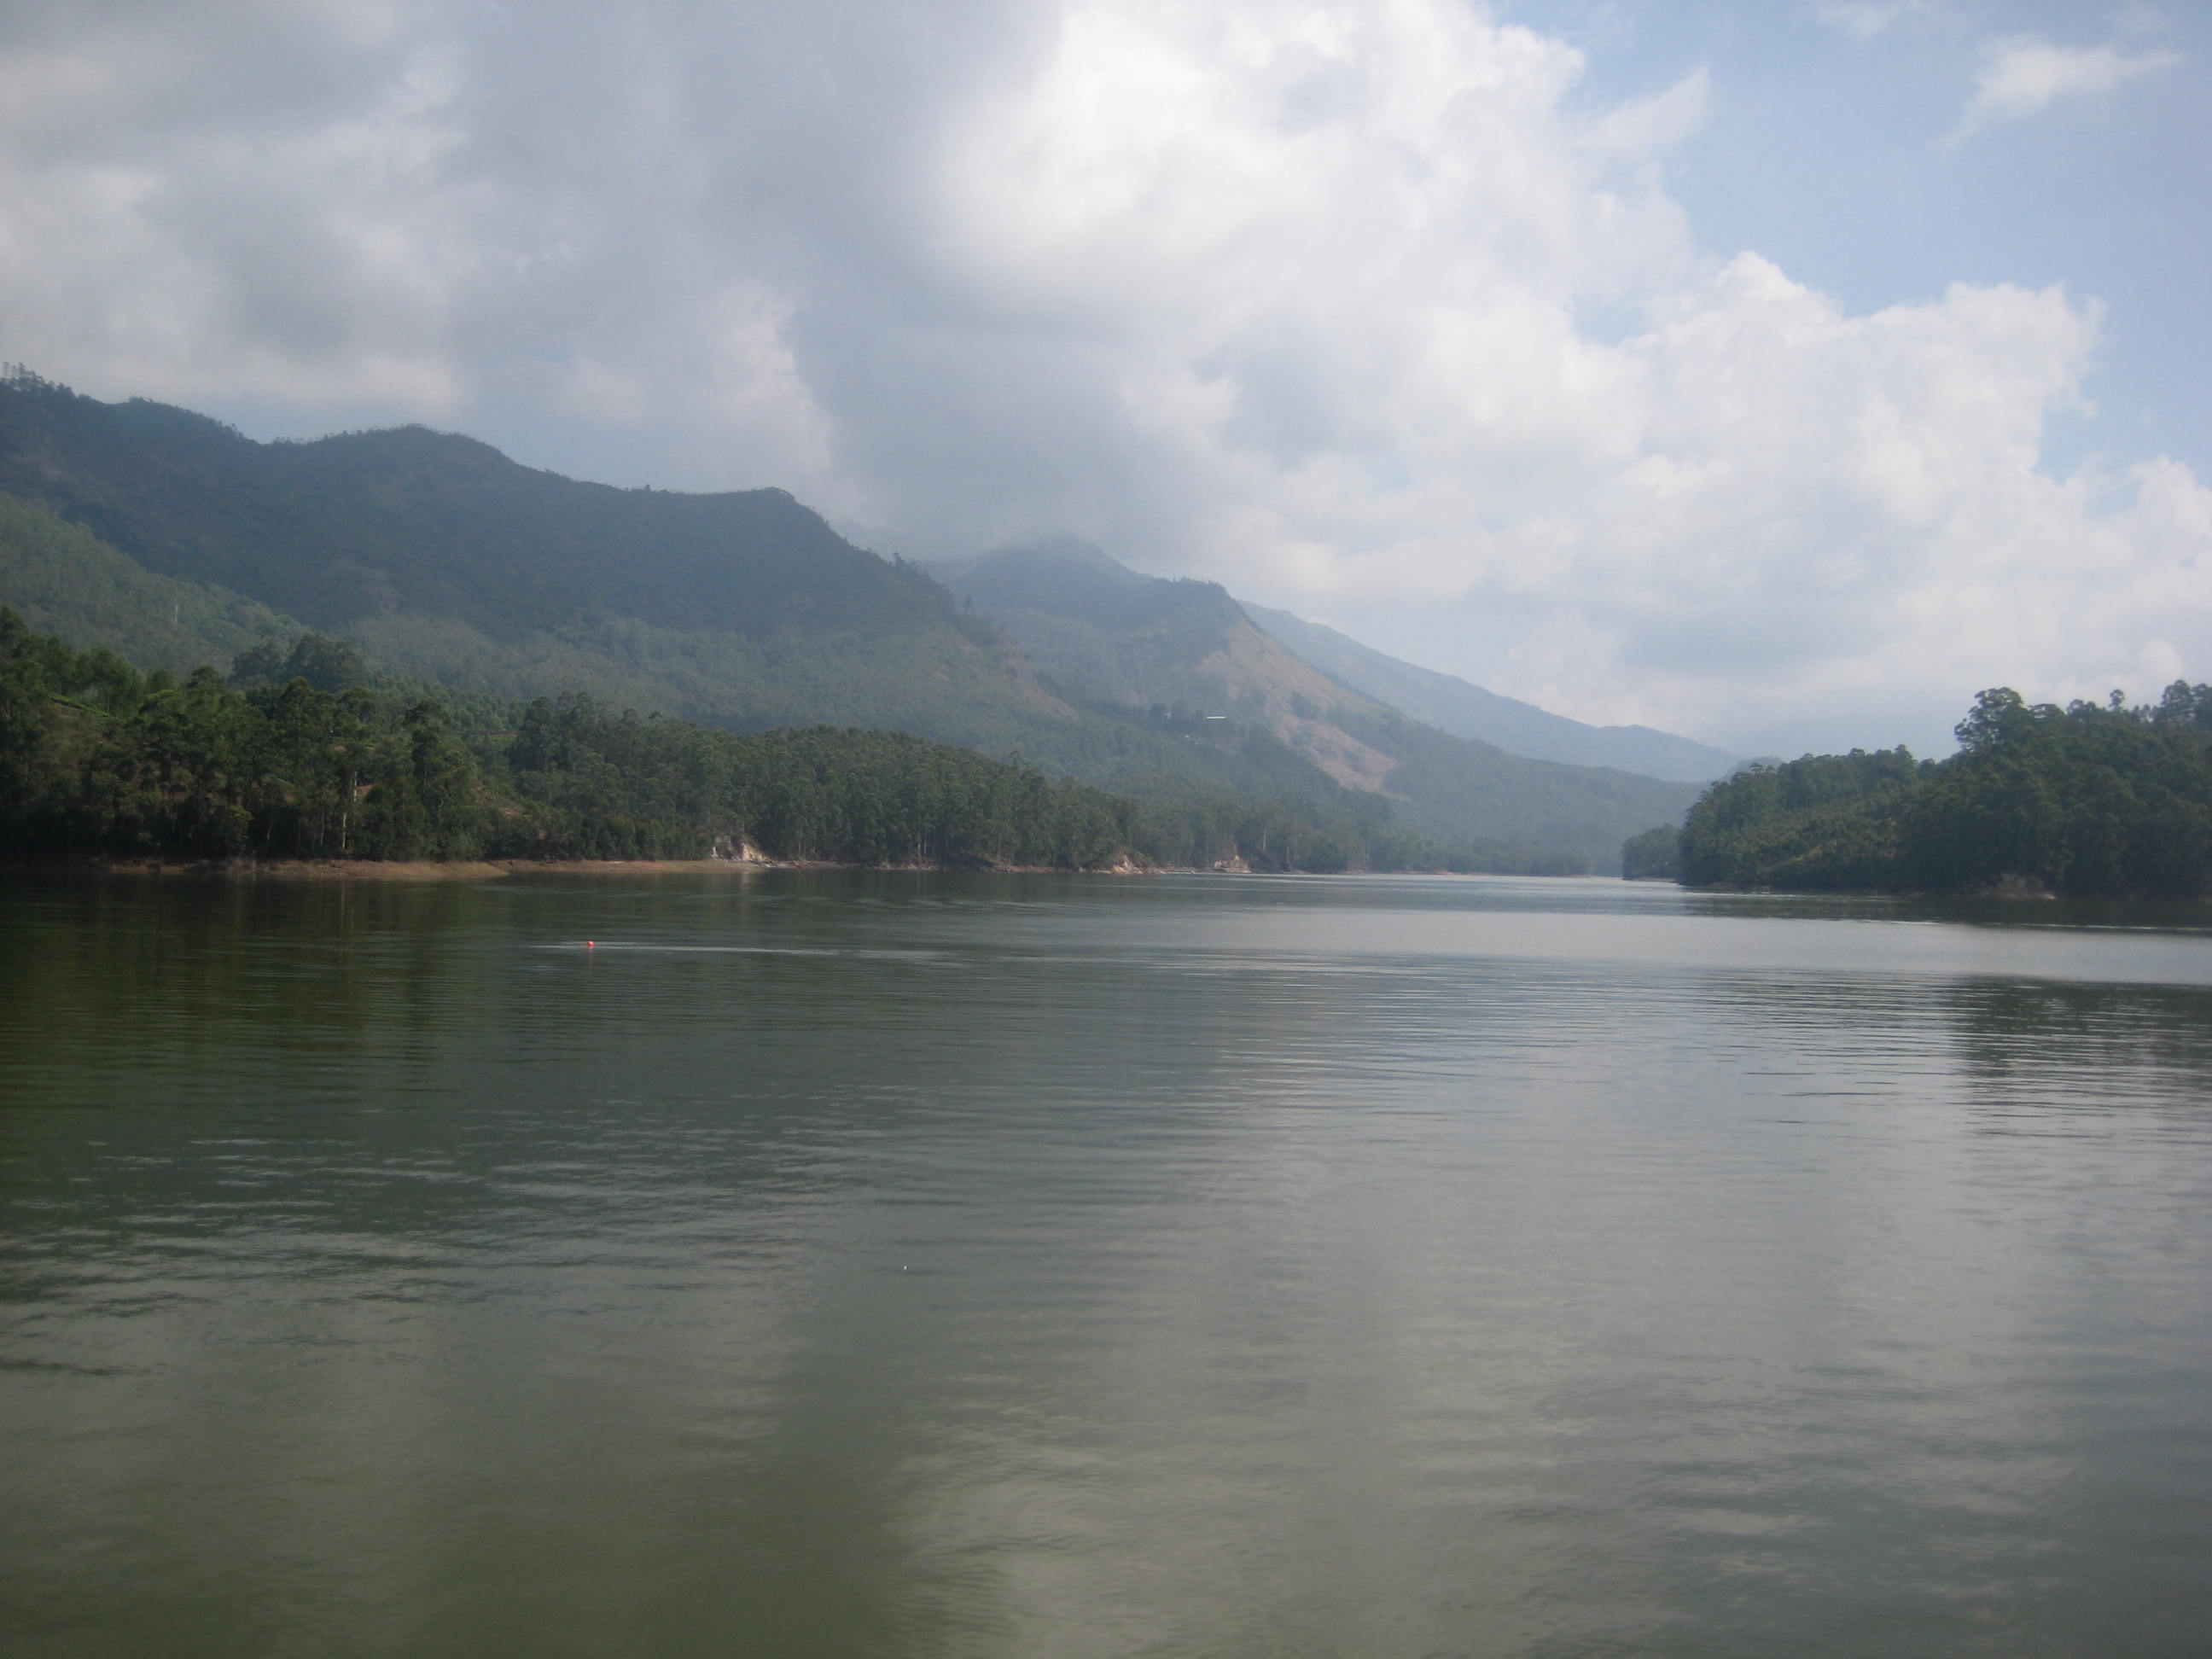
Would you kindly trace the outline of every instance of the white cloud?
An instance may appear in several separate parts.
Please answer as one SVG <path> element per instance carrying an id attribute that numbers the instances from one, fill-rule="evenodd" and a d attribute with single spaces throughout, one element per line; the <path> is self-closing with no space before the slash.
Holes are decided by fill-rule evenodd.
<path id="1" fill-rule="evenodd" d="M 1815 0 L 1814 14 L 1824 23 L 1863 40 L 1875 38 L 1911 18 L 1928 15 L 1940 9 L 1938 0 Z"/>
<path id="2" fill-rule="evenodd" d="M 2111 461 L 2055 478 L 2040 459 L 2048 421 L 2081 404 L 2100 313 L 2063 290 L 1960 285 L 1924 302 L 1857 315 L 1758 256 L 1705 257 L 1664 180 L 1670 149 L 1698 128 L 1712 93 L 1702 71 L 1637 100 L 1592 99 L 1574 49 L 1449 0 L 960 1 L 913 18 L 864 4 L 544 6 L 518 15 L 432 4 L 272 4 L 52 9 L 0 23 L 0 64 L 39 96 L 0 103 L 0 353 L 101 395 L 296 407 L 301 425 L 405 418 L 557 440 L 567 469 L 689 488 L 781 483 L 879 548 L 947 553 L 1041 533 L 1085 533 L 1144 567 L 1218 576 L 1261 597 L 1420 636 L 1436 664 L 1582 715 L 1688 727 L 1763 748 L 1858 708 L 1866 737 L 1939 732 L 1979 685 L 2009 680 L 2040 695 L 2212 673 L 2212 497 L 2176 463 Z"/>
<path id="3" fill-rule="evenodd" d="M 1704 730 L 1751 747 L 1883 736 L 1935 743 L 1974 688 L 2008 682 L 2063 697 L 2124 683 L 2140 693 L 2212 658 L 2212 492 L 2167 460 L 2055 480 L 2039 469 L 2044 428 L 2052 413 L 2075 405 L 2095 342 L 2099 313 L 2060 292 L 1957 285 L 1935 301 L 1856 317 L 1748 254 L 1652 301 L 1649 329 L 1613 348 L 1580 343 L 1518 364 L 1495 352 L 1473 374 L 1537 399 L 1565 385 L 1568 406 L 1614 422 L 1567 430 L 1553 463 L 1505 477 L 1480 465 L 1510 447 L 1465 413 L 1449 430 L 1469 447 L 1464 461 L 1437 445 L 1408 489 L 1376 492 L 1333 456 L 1237 481 L 1206 543 L 1222 572 L 1246 586 L 1267 580 L 1282 546 L 1298 547 L 1313 610 L 1380 589 L 1458 611 L 1486 633 L 1500 614 L 1523 619 L 1508 654 L 1481 678 L 1498 689 L 1585 715 Z M 1223 476 L 1236 478 L 1239 457 L 1222 453 Z"/>
<path id="4" fill-rule="evenodd" d="M 1581 685 L 1618 716 L 1671 716 L 1751 742 L 1787 728 L 1846 730 L 1839 712 L 1881 710 L 1925 746 L 1968 689 L 2012 682 L 2040 696 L 2099 696 L 2117 683 L 2142 694 L 2212 657 L 2212 492 L 2170 460 L 2055 478 L 2039 469 L 2043 429 L 2051 413 L 2075 403 L 2098 332 L 2096 307 L 2072 304 L 2061 291 L 1954 286 L 1938 301 L 1855 318 L 1748 255 L 1661 307 L 1654 329 L 1630 345 L 1661 388 L 1639 455 L 1547 539 L 1572 552 L 1540 568 L 1537 610 L 1547 619 L 1523 645 L 1521 691 L 1562 701 Z"/>
<path id="5" fill-rule="evenodd" d="M 1989 48 L 1971 100 L 1957 130 L 1962 136 L 1994 123 L 2034 115 L 2062 100 L 2105 96 L 2135 81 L 2172 70 L 2182 61 L 2179 53 L 2165 49 L 2123 50 L 2111 46 L 2081 47 L 2059 46 L 2036 36 L 2016 36 L 1996 41 Z"/>

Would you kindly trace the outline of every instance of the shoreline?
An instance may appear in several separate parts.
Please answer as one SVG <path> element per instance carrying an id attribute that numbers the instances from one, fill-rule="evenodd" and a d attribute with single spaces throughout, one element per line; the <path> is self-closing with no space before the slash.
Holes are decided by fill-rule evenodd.
<path id="1" fill-rule="evenodd" d="M 54 856 L 41 858 L 0 858 L 0 877 L 78 874 L 147 878 L 190 878 L 291 883 L 432 884 L 495 879 L 532 874 L 641 876 L 744 876 L 775 872 L 820 871 L 997 874 L 1136 876 L 1233 874 L 1290 877 L 1339 874 L 1407 876 L 1501 875 L 1509 878 L 1547 880 L 1620 879 L 1593 873 L 1564 876 L 1425 869 L 1373 872 L 1252 871 L 1243 865 L 1202 866 L 1157 866 L 1128 859 L 1092 870 L 1044 866 L 947 863 L 864 863 L 825 860 L 778 859 L 386 860 L 167 860 L 154 857 Z"/>
<path id="2" fill-rule="evenodd" d="M 157 858 L 59 858 L 0 860 L 0 875 L 77 873 L 157 878 L 192 878 L 289 882 L 342 882 L 430 883 L 492 879 L 536 873 L 647 876 L 757 874 L 776 871 L 963 872 L 1004 874 L 1094 874 L 1133 875 L 1176 872 L 1127 860 L 1096 870 L 1069 870 L 1042 866 L 984 866 L 927 863 L 872 864 L 821 860 L 380 860 L 328 859 L 169 860 Z"/>

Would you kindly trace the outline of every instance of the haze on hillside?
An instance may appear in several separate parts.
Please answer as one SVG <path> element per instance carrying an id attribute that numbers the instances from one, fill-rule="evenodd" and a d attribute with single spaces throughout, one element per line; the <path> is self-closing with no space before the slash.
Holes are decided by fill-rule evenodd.
<path id="1" fill-rule="evenodd" d="M 21 371 L 0 379 L 0 603 L 66 641 L 182 670 L 224 659 L 276 660 L 303 625 L 346 635 L 377 669 L 469 696 L 512 700 L 577 690 L 641 714 L 668 714 L 740 732 L 820 724 L 897 731 L 1030 763 L 1147 802 L 1153 821 L 1246 822 L 1262 859 L 1282 850 L 1265 825 L 1279 816 L 1347 864 L 1565 873 L 1617 868 L 1627 837 L 1681 816 L 1695 786 L 1610 768 L 1556 764 L 1432 728 L 1332 678 L 1266 635 L 1214 584 L 1144 579 L 1088 550 L 1075 560 L 1012 552 L 975 562 L 1022 591 L 1010 607 L 969 569 L 951 592 L 917 566 L 856 548 L 783 490 L 696 495 L 615 488 L 524 467 L 477 441 L 411 427 L 292 444 L 258 443 L 203 415 L 143 400 L 107 404 Z"/>
<path id="2" fill-rule="evenodd" d="M 1174 619 L 1208 618 L 1179 654 L 1188 660 L 1247 633 L 1230 611 L 1233 605 L 1267 641 L 1240 640 L 1238 651 L 1256 672 L 1290 687 L 1299 677 L 1298 663 L 1333 683 L 1321 694 L 1325 701 L 1348 689 L 1437 730 L 1527 757 L 1615 769 L 1682 782 L 1705 783 L 1735 769 L 1741 760 L 1715 748 L 1645 727 L 1594 727 L 1390 657 L 1338 632 L 1267 607 L 1234 602 L 1218 585 L 1146 576 L 1085 543 L 1062 539 L 928 567 L 974 610 L 1009 626 L 1033 653 L 1065 664 L 1065 671 L 1132 703 L 1180 696 L 1230 708 L 1238 696 L 1216 681 L 1181 683 L 1153 640 L 1133 662 L 1127 641 L 1110 646 L 1095 633 L 1156 635 Z"/>
<path id="3" fill-rule="evenodd" d="M 0 356 L 107 401 L 140 396 L 210 413 L 258 439 L 424 423 L 568 477 L 708 494 L 781 488 L 862 548 L 944 561 L 1066 535 L 1348 636 L 1401 661 L 1600 728 L 1651 727 L 1740 755 L 1905 743 L 1934 754 L 1978 689 L 2012 684 L 2039 697 L 2148 696 L 2211 659 L 2212 337 L 2201 327 L 2212 17 L 2198 8 L 1817 1 L 1697 9 L 1452 0 L 1154 7 L 1127 0 L 992 0 L 903 15 L 854 4 L 477 8 L 400 0 L 246 8 L 213 0 L 128 9 L 26 0 L 0 19 Z"/>

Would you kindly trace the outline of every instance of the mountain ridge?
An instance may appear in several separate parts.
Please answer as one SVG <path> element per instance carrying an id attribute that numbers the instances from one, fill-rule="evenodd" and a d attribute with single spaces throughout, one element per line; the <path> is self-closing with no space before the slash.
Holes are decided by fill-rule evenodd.
<path id="1" fill-rule="evenodd" d="M 1531 758 L 1628 770 L 1674 781 L 1705 783 L 1736 769 L 1741 758 L 1696 740 L 1642 726 L 1593 726 L 1489 690 L 1464 679 L 1399 659 L 1328 627 L 1283 611 L 1239 601 L 1255 623 L 1295 653 L 1340 681 L 1440 730 Z"/>
<path id="2" fill-rule="evenodd" d="M 1613 769 L 1583 768 L 1512 755 L 1496 745 L 1437 730 L 1328 673 L 1273 638 L 1218 583 L 1146 576 L 1081 544 L 1053 541 L 928 565 L 971 612 L 1012 632 L 1048 684 L 1073 701 L 1246 721 L 1268 732 L 1347 787 L 1382 793 L 1396 802 L 1407 825 L 1432 836 L 1474 818 L 1508 838 L 1576 848 L 1607 868 L 1629 836 L 1686 810 L 1696 791 L 1686 785 Z"/>
<path id="3" fill-rule="evenodd" d="M 119 644 L 166 600 L 180 627 L 188 610 L 204 619 L 198 649 L 296 624 L 349 637 L 384 670 L 471 693 L 524 697 L 568 689 L 740 732 L 820 724 L 899 729 L 998 757 L 1018 751 L 1053 772 L 1141 793 L 1225 788 L 1261 800 L 1299 799 L 1375 833 L 1394 818 L 1444 847 L 1571 850 L 1606 868 L 1627 834 L 1680 817 L 1692 792 L 1650 780 L 1528 762 L 1431 733 L 1287 651 L 1214 584 L 1161 581 L 1067 548 L 1028 606 L 977 614 L 921 567 L 855 547 L 781 489 L 696 495 L 589 483 L 525 467 L 478 441 L 410 426 L 300 442 L 260 444 L 206 416 L 141 400 L 111 405 L 21 373 L 0 378 L 0 494 L 34 526 L 6 584 L 44 606 L 41 621 L 87 643 Z M 1088 585 L 1075 614 L 1054 615 L 1048 589 Z"/>

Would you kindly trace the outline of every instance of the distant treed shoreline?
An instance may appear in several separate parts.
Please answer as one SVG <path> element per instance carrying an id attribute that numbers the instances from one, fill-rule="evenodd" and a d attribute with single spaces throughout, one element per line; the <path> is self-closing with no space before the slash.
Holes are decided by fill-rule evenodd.
<path id="1" fill-rule="evenodd" d="M 1626 874 L 1674 877 L 1686 885 L 1836 890 L 2193 898 L 2212 894 L 2212 686 L 2175 682 L 2155 705 L 2128 706 L 2117 692 L 2108 704 L 2031 705 L 2010 688 L 1984 691 L 1957 730 L 1962 750 L 1942 762 L 1917 761 L 1905 749 L 1808 757 L 1777 766 L 1757 765 L 1712 786 L 1692 809 L 1677 840 L 1657 830 L 1633 838 L 1623 851 Z"/>
<path id="2" fill-rule="evenodd" d="M 0 854 L 14 859 L 362 862 L 725 860 L 1078 870 L 1222 866 L 1273 870 L 1515 867 L 1544 872 L 1540 855 L 1512 848 L 1455 857 L 1383 824 L 1334 821 L 1297 803 L 1194 790 L 1163 779 L 1149 796 L 1122 796 L 901 732 L 817 727 L 743 735 L 611 709 L 580 692 L 514 704 L 374 679 L 349 646 L 313 635 L 240 653 L 228 679 L 205 665 L 180 678 L 39 634 L 0 606 Z"/>

